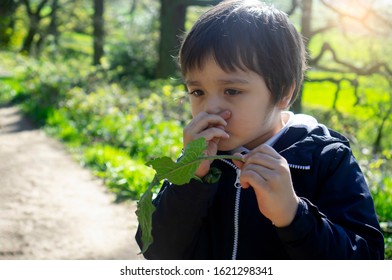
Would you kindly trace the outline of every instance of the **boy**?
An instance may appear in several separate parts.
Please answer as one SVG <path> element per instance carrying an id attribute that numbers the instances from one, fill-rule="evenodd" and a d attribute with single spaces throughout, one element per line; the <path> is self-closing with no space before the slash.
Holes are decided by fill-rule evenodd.
<path id="1" fill-rule="evenodd" d="M 243 154 L 243 161 L 216 160 L 202 162 L 195 174 L 198 178 L 183 186 L 177 186 L 166 181 L 154 202 L 156 210 L 153 216 L 153 243 L 144 255 L 148 259 L 383 259 L 384 247 L 383 235 L 380 230 L 372 199 L 363 175 L 344 137 L 320 124 L 310 116 L 294 114 L 285 110 L 293 103 L 300 89 L 306 65 L 306 55 L 302 39 L 284 13 L 255 1 L 225 1 L 206 12 L 195 24 L 183 42 L 179 56 L 181 69 L 189 94 L 193 118 L 184 129 L 184 147 L 192 140 L 203 137 L 207 140 L 207 155 L 226 154 Z M 141 245 L 139 228 L 137 239 Z"/>

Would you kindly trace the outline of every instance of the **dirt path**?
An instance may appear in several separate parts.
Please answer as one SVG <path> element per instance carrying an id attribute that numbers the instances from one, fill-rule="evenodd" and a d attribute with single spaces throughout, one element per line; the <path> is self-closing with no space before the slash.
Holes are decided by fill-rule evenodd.
<path id="1" fill-rule="evenodd" d="M 43 132 L 34 128 L 20 113 L 15 107 L 0 108 L 0 259 L 142 259 L 137 254 L 139 250 L 134 240 L 134 236 L 136 228 L 135 203 L 114 204 L 112 195 L 108 193 L 102 183 L 72 160 L 60 143 L 47 137 Z"/>

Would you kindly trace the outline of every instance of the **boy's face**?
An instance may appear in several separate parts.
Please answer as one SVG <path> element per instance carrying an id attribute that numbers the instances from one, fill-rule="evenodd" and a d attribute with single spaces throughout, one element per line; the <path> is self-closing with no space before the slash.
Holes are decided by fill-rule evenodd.
<path id="1" fill-rule="evenodd" d="M 230 116 L 225 120 L 228 125 L 224 128 L 220 126 L 230 137 L 227 139 L 218 139 L 218 149 L 222 151 L 228 151 L 244 145 L 247 149 L 253 149 L 266 141 L 275 134 L 282 128 L 281 111 L 284 107 L 279 104 L 273 106 L 272 101 L 271 94 L 267 87 L 263 78 L 254 72 L 250 71 L 245 72 L 239 69 L 233 72 L 228 73 L 222 70 L 213 58 L 208 58 L 201 69 L 196 68 L 188 72 L 185 78 L 189 94 L 193 118 L 201 112 L 205 112 L 209 114 L 222 115 L 223 112 L 230 111 Z"/>

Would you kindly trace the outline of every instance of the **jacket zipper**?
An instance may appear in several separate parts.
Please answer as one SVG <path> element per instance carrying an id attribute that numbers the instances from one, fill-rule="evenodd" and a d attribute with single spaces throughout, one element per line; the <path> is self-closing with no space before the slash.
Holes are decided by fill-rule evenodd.
<path id="1" fill-rule="evenodd" d="M 240 181 L 241 170 L 233 163 L 227 160 L 223 159 L 220 160 L 224 162 L 233 168 L 236 172 L 236 179 L 234 185 L 236 189 L 235 201 L 234 214 L 234 236 L 233 241 L 232 260 L 236 260 L 237 256 L 238 249 L 239 231 L 239 213 L 240 201 L 241 189 L 242 187 Z M 300 165 L 292 164 L 288 163 L 289 167 L 294 169 L 305 170 L 310 170 L 310 165 Z"/>
<path id="2" fill-rule="evenodd" d="M 310 168 L 310 165 L 304 165 L 290 164 L 289 162 L 288 166 L 293 169 L 306 170 L 310 170 L 311 166 Z"/>
<path id="3" fill-rule="evenodd" d="M 242 187 L 240 182 L 240 178 L 241 170 L 233 163 L 224 159 L 220 160 L 224 162 L 236 170 L 236 179 L 234 185 L 236 189 L 235 201 L 234 208 L 234 232 L 233 245 L 232 256 L 232 260 L 236 260 L 237 256 L 238 247 L 239 233 L 239 215 L 240 201 L 241 189 Z"/>

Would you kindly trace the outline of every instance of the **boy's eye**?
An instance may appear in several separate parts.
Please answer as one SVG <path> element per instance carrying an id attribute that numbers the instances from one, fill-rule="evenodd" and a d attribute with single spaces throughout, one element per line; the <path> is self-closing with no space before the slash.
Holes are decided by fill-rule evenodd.
<path id="1" fill-rule="evenodd" d="M 232 95 L 236 95 L 241 93 L 241 91 L 233 89 L 227 89 L 223 92 L 226 94 L 231 96 Z"/>
<path id="2" fill-rule="evenodd" d="M 190 91 L 189 94 L 192 95 L 196 96 L 197 97 L 204 95 L 204 92 L 201 90 L 192 90 L 194 91 Z"/>

